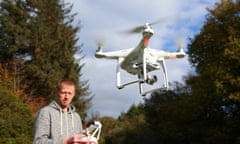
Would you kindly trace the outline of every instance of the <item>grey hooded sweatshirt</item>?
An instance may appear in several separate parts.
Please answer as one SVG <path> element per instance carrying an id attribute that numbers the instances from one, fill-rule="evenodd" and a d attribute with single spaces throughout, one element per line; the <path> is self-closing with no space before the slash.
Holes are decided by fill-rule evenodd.
<path id="1" fill-rule="evenodd" d="M 69 112 L 65 113 L 63 111 L 56 101 L 52 101 L 50 104 L 44 107 L 38 112 L 35 123 L 34 139 L 33 144 L 62 144 L 63 140 L 64 139 L 68 138 L 73 135 L 82 133 L 83 129 L 82 128 L 82 124 L 80 116 L 75 112 L 75 108 L 72 104 L 68 107 L 68 111 Z"/>

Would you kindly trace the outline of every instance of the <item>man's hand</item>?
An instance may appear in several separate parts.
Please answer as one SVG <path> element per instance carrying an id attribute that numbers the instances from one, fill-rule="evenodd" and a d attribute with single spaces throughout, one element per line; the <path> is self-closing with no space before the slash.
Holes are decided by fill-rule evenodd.
<path id="1" fill-rule="evenodd" d="M 63 142 L 63 144 L 84 144 L 82 143 L 86 144 L 84 143 L 88 142 L 88 139 L 86 135 L 82 134 L 75 134 L 77 135 L 72 135 L 74 136 L 67 138 L 69 139 L 64 139 Z"/>
<path id="2" fill-rule="evenodd" d="M 63 144 L 73 144 L 73 142 L 74 138 L 72 137 L 67 138 L 69 139 L 64 139 L 63 142 Z"/>

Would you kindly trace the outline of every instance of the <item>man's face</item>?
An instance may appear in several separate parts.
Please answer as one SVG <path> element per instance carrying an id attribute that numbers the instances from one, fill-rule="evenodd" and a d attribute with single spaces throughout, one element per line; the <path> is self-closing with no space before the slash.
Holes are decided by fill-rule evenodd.
<path id="1" fill-rule="evenodd" d="M 72 101 L 72 100 L 75 95 L 75 87 L 73 85 L 69 85 L 63 84 L 62 83 L 61 88 L 57 93 L 58 99 L 59 99 L 59 103 L 60 105 L 63 109 L 68 107 Z"/>

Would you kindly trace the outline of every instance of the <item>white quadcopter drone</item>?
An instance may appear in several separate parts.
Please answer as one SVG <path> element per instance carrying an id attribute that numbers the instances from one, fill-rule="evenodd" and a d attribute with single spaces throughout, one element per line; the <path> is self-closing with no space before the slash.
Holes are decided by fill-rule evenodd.
<path id="1" fill-rule="evenodd" d="M 159 21 L 151 23 L 147 23 L 141 26 L 135 28 L 130 31 L 132 33 L 142 33 L 142 38 L 140 42 L 136 48 L 132 48 L 123 50 L 108 52 L 102 52 L 103 43 L 98 43 L 98 48 L 95 54 L 95 58 L 117 59 L 116 82 L 116 88 L 121 89 L 128 85 L 136 83 L 140 84 L 139 85 L 139 91 L 142 96 L 144 96 L 149 93 L 159 90 L 168 90 L 168 80 L 166 67 L 165 63 L 165 59 L 182 58 L 186 55 L 183 49 L 183 44 L 179 45 L 177 52 L 168 52 L 160 50 L 153 49 L 149 47 L 149 41 L 152 36 L 154 32 L 151 26 L 154 24 L 161 22 Z M 144 85 L 153 85 L 157 80 L 157 75 L 150 75 L 151 71 L 162 70 L 163 74 L 163 86 L 159 86 L 155 88 L 145 91 L 144 89 Z M 120 68 L 131 74 L 137 76 L 137 80 L 130 81 L 122 84 L 121 79 Z"/>

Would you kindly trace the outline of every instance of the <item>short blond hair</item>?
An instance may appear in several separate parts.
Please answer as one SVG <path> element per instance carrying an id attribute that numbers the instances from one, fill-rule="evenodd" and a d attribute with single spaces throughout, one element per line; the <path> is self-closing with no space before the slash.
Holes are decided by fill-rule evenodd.
<path id="1" fill-rule="evenodd" d="M 62 86 L 62 84 L 71 85 L 69 86 L 74 86 L 74 89 L 76 85 L 74 81 L 70 79 L 65 78 L 61 80 L 60 80 L 57 85 L 57 89 L 56 87 L 57 91 L 61 90 Z"/>

